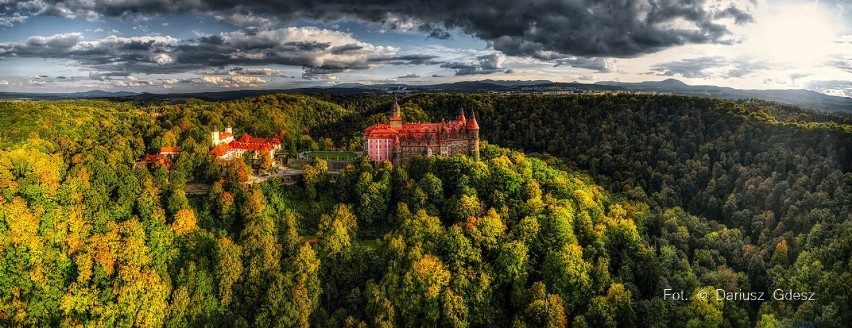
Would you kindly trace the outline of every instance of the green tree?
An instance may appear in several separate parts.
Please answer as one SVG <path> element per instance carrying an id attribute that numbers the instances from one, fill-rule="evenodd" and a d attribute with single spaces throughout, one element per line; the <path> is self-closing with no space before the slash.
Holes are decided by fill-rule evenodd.
<path id="1" fill-rule="evenodd" d="M 568 321 L 563 305 L 562 299 L 556 294 L 547 294 L 546 287 L 543 282 L 535 282 L 530 289 L 530 302 L 523 312 L 523 316 L 528 324 L 528 326 L 539 327 L 567 327 Z"/>
<path id="2" fill-rule="evenodd" d="M 562 248 L 547 255 L 542 268 L 542 275 L 548 285 L 552 286 L 553 290 L 560 295 L 565 304 L 568 313 L 573 313 L 579 309 L 588 301 L 588 297 L 591 290 L 591 278 L 589 274 L 591 267 L 583 259 L 583 250 L 579 245 L 571 244 L 565 244 Z"/>
<path id="3" fill-rule="evenodd" d="M 240 246 L 236 244 L 230 239 L 226 237 L 220 237 L 217 241 L 215 252 L 216 263 L 215 266 L 215 276 L 217 280 L 218 290 L 218 296 L 220 301 L 224 306 L 228 306 L 231 302 L 233 293 L 233 287 L 242 275 L 244 267 L 241 260 L 242 254 Z"/>

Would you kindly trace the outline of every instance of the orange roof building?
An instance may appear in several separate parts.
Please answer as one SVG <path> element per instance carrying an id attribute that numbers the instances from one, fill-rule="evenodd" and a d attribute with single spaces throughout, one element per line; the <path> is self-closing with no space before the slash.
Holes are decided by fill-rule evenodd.
<path id="1" fill-rule="evenodd" d="M 463 154 L 471 156 L 478 160 L 479 156 L 479 126 L 473 113 L 471 113 L 471 119 L 467 120 L 462 110 L 454 120 L 448 122 L 443 120 L 439 123 L 404 123 L 401 114 L 401 110 L 395 97 L 392 107 L 392 114 L 388 123 L 381 123 L 375 124 L 365 129 L 364 134 L 365 143 L 364 148 L 367 155 L 373 162 L 392 161 L 395 165 L 408 164 L 413 156 L 417 155 L 426 156 L 451 156 L 457 154 Z"/>
<path id="2" fill-rule="evenodd" d="M 177 155 L 182 151 L 181 147 L 175 146 L 171 146 L 169 147 L 161 147 L 160 150 L 160 154 L 163 155 Z"/>
<path id="3" fill-rule="evenodd" d="M 277 136 L 272 138 L 262 138 L 254 137 L 249 134 L 244 134 L 238 139 L 234 140 L 232 130 L 229 126 L 223 133 L 216 130 L 211 133 L 211 140 L 213 147 L 211 151 L 213 155 L 223 159 L 240 158 L 247 151 L 254 151 L 254 158 L 257 159 L 257 155 L 263 152 L 269 152 L 270 156 L 274 157 L 275 152 L 280 151 L 282 146 L 281 140 Z"/>
<path id="4" fill-rule="evenodd" d="M 171 169 L 173 162 L 173 158 L 177 155 L 182 151 L 181 147 L 175 146 L 171 146 L 167 147 L 161 147 L 158 154 L 147 154 L 138 160 L 137 164 L 151 165 L 154 164 L 160 164 L 164 166 L 168 169 Z"/>
<path id="5" fill-rule="evenodd" d="M 158 164 L 162 165 L 168 169 L 171 169 L 173 163 L 170 157 L 162 154 L 147 154 L 136 163 L 148 165 Z"/>

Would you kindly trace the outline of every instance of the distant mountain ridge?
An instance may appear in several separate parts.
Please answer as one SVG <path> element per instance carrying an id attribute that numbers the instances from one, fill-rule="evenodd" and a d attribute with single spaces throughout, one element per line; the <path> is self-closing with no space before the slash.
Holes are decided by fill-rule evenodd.
<path id="1" fill-rule="evenodd" d="M 827 95 L 815 91 L 800 89 L 778 90 L 748 90 L 706 85 L 689 85 L 675 79 L 668 79 L 658 82 L 620 83 L 616 82 L 599 82 L 595 84 L 619 87 L 631 91 L 643 91 L 666 92 L 680 95 L 699 96 L 724 99 L 757 99 L 781 102 L 824 111 L 852 113 L 852 98 Z"/>
<path id="2" fill-rule="evenodd" d="M 520 81 L 490 80 L 468 81 L 428 85 L 417 85 L 397 83 L 376 84 L 347 83 L 334 86 L 284 89 L 217 91 L 209 92 L 162 94 L 128 92 L 124 91 L 114 92 L 99 90 L 71 93 L 30 93 L 0 92 L 0 99 L 65 99 L 88 98 L 129 98 L 150 99 L 167 98 L 171 99 L 194 98 L 217 100 L 256 96 L 270 93 L 289 92 L 313 94 L 323 93 L 344 94 L 429 92 L 460 92 L 464 93 L 493 92 L 535 93 L 552 92 L 649 92 L 678 95 L 707 97 L 722 99 L 757 99 L 787 103 L 820 111 L 852 114 L 852 98 L 827 95 L 813 91 L 800 89 L 782 90 L 748 90 L 706 85 L 688 85 L 674 78 L 661 81 L 650 81 L 631 83 L 604 81 L 591 84 L 572 82 L 568 83 L 543 80 Z"/>

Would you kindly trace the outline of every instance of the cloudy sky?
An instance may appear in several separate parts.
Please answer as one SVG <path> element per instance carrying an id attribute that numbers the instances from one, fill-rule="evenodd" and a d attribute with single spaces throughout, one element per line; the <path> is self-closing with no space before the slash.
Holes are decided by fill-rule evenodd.
<path id="1" fill-rule="evenodd" d="M 237 89 L 284 88 L 351 83 L 438 83 L 481 79 L 575 81 L 590 83 L 597 81 L 630 82 L 676 78 L 690 84 L 705 84 L 754 89 L 809 89 L 829 94 L 852 97 L 852 0 L 409 0 L 405 1 L 311 0 L 40 0 L 24 1 L 0 0 L 0 91 L 65 92 L 99 89 L 114 91 L 183 92 Z"/>

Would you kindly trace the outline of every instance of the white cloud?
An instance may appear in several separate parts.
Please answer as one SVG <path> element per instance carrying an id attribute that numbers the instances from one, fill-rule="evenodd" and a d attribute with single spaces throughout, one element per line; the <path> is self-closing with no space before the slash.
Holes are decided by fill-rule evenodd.
<path id="1" fill-rule="evenodd" d="M 14 15 L 10 16 L 0 16 L 0 26 L 9 27 L 10 27 L 16 24 L 20 24 L 26 21 L 29 17 L 27 16 L 23 16 L 19 13 L 15 13 Z"/>
<path id="2" fill-rule="evenodd" d="M 174 63 L 174 59 L 170 56 L 167 54 L 158 54 L 151 59 L 159 65 L 164 65 Z"/>
<path id="3" fill-rule="evenodd" d="M 204 75 L 199 79 L 202 82 L 222 87 L 228 88 L 251 87 L 255 87 L 261 84 L 267 83 L 267 81 L 257 76 L 252 76 L 242 75 L 232 71 L 223 76 L 215 75 Z"/>

